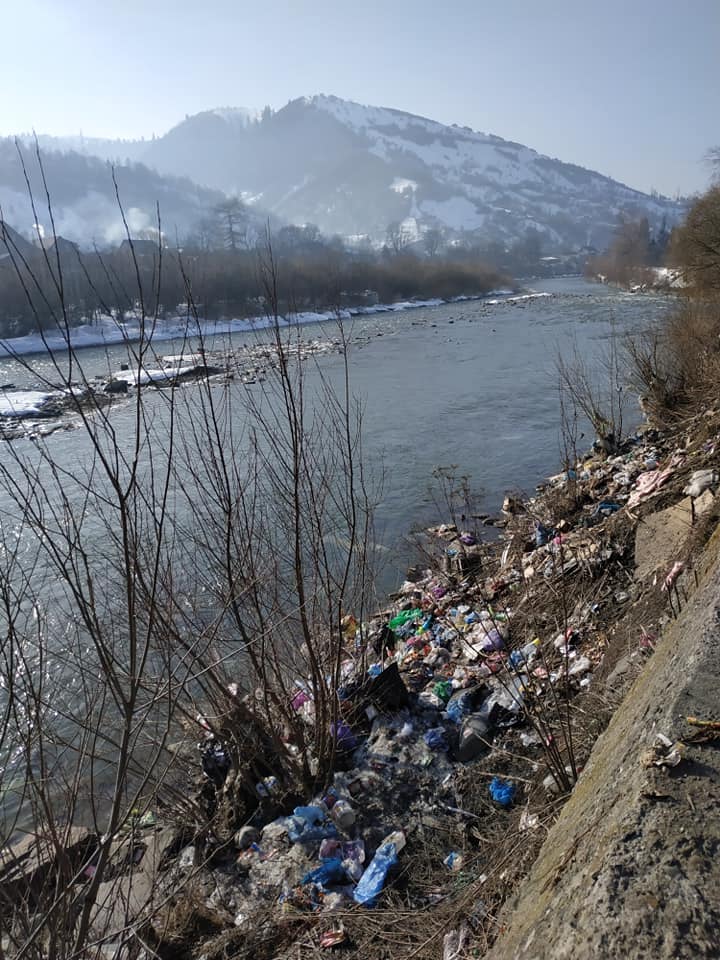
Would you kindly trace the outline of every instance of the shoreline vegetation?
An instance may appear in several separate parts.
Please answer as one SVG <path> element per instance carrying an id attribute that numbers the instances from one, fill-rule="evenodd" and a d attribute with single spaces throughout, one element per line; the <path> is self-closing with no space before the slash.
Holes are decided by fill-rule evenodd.
<path id="1" fill-rule="evenodd" d="M 505 905 L 526 876 L 566 799 L 582 781 L 594 743 L 697 586 L 704 549 L 720 529 L 720 349 L 717 299 L 695 285 L 672 315 L 627 344 L 627 370 L 614 343 L 605 368 L 591 372 L 581 356 L 560 358 L 561 470 L 529 499 L 509 490 L 500 518 L 474 517 L 467 479 L 442 470 L 434 476 L 447 518 L 418 542 L 418 560 L 397 593 L 378 603 L 373 584 L 373 506 L 379 494 L 362 461 L 362 410 L 352 397 L 346 342 L 338 326 L 345 376 L 337 387 L 321 379 L 322 406 L 312 409 L 284 334 L 272 260 L 265 259 L 263 278 L 276 357 L 258 391 L 246 391 L 247 449 L 236 446 L 232 409 L 202 376 L 190 437 L 177 430 L 175 416 L 183 391 L 157 391 L 166 415 L 144 404 L 149 383 L 137 378 L 130 443 L 121 450 L 104 402 L 68 395 L 92 445 L 92 458 L 72 473 L 55 468 L 50 444 L 10 444 L 0 467 L 0 486 L 18 512 L 18 527 L 4 531 L 5 567 L 0 569 L 0 598 L 10 630 L 2 652 L 8 697 L 2 734 L 6 807 L 5 838 L 16 840 L 21 811 L 32 811 L 32 831 L 1 851 L 0 896 L 6 956 L 184 960 L 296 960 L 337 948 L 350 960 L 462 958 L 489 952 L 503 931 Z M 701 759 L 705 743 L 671 729 L 632 732 L 648 739 L 645 760 L 661 780 Z M 631 436 L 623 432 L 624 376 L 642 391 L 647 424 Z M 62 637 L 33 575 L 39 567 L 53 581 Z M 137 372 L 153 369 L 155 351 L 144 335 L 133 348 Z M 585 417 L 598 434 L 591 451 L 580 448 Z M 113 788 L 98 797 L 94 779 L 111 767 Z M 694 920 L 682 923 L 683 942 L 691 948 L 700 935 Z M 69 368 L 82 379 L 81 351 L 68 350 Z M 483 539 L 485 519 L 501 529 L 500 540 Z M 104 546 L 95 566 L 88 525 Z M 714 738 L 718 721 L 700 717 Z"/>

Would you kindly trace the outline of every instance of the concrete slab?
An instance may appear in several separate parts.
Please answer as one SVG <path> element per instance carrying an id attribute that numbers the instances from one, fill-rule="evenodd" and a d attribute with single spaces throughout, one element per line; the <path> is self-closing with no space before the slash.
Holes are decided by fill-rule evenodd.
<path id="1" fill-rule="evenodd" d="M 689 534 L 692 527 L 692 502 L 690 497 L 686 497 L 674 506 L 647 516 L 639 521 L 636 534 L 635 549 L 635 579 L 646 580 L 659 570 L 665 572 L 672 565 Z"/>

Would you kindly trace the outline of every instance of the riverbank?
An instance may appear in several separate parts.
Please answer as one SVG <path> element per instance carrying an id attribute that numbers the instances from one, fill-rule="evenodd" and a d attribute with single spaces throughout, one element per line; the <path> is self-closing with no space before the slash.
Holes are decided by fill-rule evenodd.
<path id="1" fill-rule="evenodd" d="M 102 317 L 92 323 L 70 327 L 67 331 L 53 330 L 0 340 L 0 358 L 41 354 L 49 352 L 65 353 L 70 349 L 75 350 L 135 343 L 142 340 L 150 343 L 201 337 L 207 339 L 235 334 L 246 334 L 275 327 L 275 318 L 263 315 L 247 318 L 210 321 L 200 320 L 190 315 L 155 320 L 130 316 L 128 320 L 120 321 L 108 316 Z M 518 293 L 504 289 L 474 296 L 463 295 L 447 299 L 414 300 L 320 311 L 299 312 L 279 318 L 280 327 L 287 327 L 339 320 L 348 320 L 354 317 L 388 313 L 395 313 L 446 304 L 480 301 L 493 305 L 503 302 L 520 302 L 551 295 L 547 293 Z"/>
<path id="2" fill-rule="evenodd" d="M 393 602 L 369 626 L 367 645 L 384 655 L 370 664 L 369 677 L 344 706 L 346 757 L 328 790 L 291 809 L 269 783 L 263 814 L 223 847 L 185 849 L 185 864 L 165 879 L 176 886 L 190 871 L 219 910 L 217 935 L 204 945 L 212 957 L 220 948 L 251 957 L 270 939 L 283 956 L 303 955 L 296 942 L 343 944 L 345 957 L 437 956 L 442 946 L 450 959 L 485 951 L 499 933 L 504 902 L 517 888 L 567 798 L 585 783 L 583 771 L 595 740 L 636 674 L 653 670 L 653 655 L 695 581 L 695 564 L 719 519 L 716 499 L 720 415 L 715 411 L 670 435 L 644 430 L 610 460 L 590 459 L 578 464 L 576 476 L 559 475 L 531 502 L 508 501 L 501 543 L 487 544 L 472 531 L 446 526 L 434 529 L 427 564 L 412 571 Z M 682 750 L 651 728 L 639 740 L 660 780 L 685 760 Z M 348 648 L 349 678 L 358 676 L 357 634 Z M 691 513 L 684 492 L 690 483 L 694 501 Z M 362 912 L 369 902 L 377 905 L 371 920 Z M 403 948 L 392 947 L 401 923 Z M 236 929 L 222 932 L 224 914 Z M 666 532 L 659 545 L 654 530 Z M 339 803 L 344 816 L 332 815 Z"/>
<path id="3" fill-rule="evenodd" d="M 667 676 L 688 684 L 696 674 L 669 655 L 678 628 L 673 619 L 716 559 L 702 552 L 716 530 L 720 412 L 713 409 L 665 435 L 648 429 L 629 439 L 612 459 L 588 458 L 550 481 L 536 498 L 507 500 L 500 542 L 484 542 L 481 529 L 444 525 L 429 532 L 424 557 L 385 608 L 365 625 L 346 619 L 338 761 L 332 781 L 314 797 L 288 793 L 279 778 L 243 784 L 246 773 L 229 765 L 220 729 L 199 727 L 203 773 L 190 807 L 205 812 L 204 823 L 155 804 L 114 846 L 118 872 L 102 889 L 102 902 L 113 903 L 119 886 L 136 891 L 132 918 L 104 908 L 98 918 L 97 936 L 109 937 L 122 921 L 156 952 L 181 957 L 297 957 L 335 944 L 348 958 L 444 956 L 448 960 L 485 953 L 507 923 L 502 912 L 543 845 L 553 864 L 552 882 L 536 867 L 530 897 L 552 906 L 558 945 L 569 900 L 549 894 L 574 875 L 571 902 L 584 904 L 586 891 L 570 866 L 578 848 L 590 858 L 604 855 L 602 827 L 576 815 L 567 836 L 549 830 L 565 805 L 592 804 L 599 788 L 610 803 L 629 774 L 587 762 L 594 742 L 635 675 L 659 676 L 649 702 L 654 704 Z M 688 731 L 670 723 L 672 698 L 661 705 L 665 722 L 654 727 L 637 707 L 613 750 L 624 769 L 628 738 L 647 761 L 658 797 L 702 759 L 703 742 L 690 746 Z M 531 936 L 541 912 L 520 905 L 517 944 L 529 943 L 527 956 L 555 957 Z M 312 720 L 314 705 L 300 685 L 295 708 Z M 242 786 L 255 797 L 254 807 L 237 808 Z M 515 947 L 497 946 L 497 957 L 515 955 Z"/>

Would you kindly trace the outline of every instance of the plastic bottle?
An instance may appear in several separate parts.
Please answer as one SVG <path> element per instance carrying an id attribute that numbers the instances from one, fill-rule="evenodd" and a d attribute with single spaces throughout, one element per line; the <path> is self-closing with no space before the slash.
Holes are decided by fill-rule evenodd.
<path id="1" fill-rule="evenodd" d="M 528 662 L 536 657 L 539 651 L 541 641 L 539 638 L 535 638 L 529 643 L 522 647 L 520 651 L 524 661 Z"/>

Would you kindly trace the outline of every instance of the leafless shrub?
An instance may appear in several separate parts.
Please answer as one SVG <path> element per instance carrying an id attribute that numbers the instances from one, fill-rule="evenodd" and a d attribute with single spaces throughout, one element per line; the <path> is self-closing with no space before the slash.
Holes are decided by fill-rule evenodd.
<path id="1" fill-rule="evenodd" d="M 129 230 L 129 250 L 136 267 L 135 309 L 141 338 L 124 346 L 133 388 L 120 410 L 97 392 L 80 352 L 74 351 L 62 262 L 45 253 L 51 293 L 31 269 L 24 274 L 24 292 L 31 311 L 50 311 L 40 328 L 62 333 L 67 350 L 49 355 L 51 370 L 45 377 L 25 356 L 15 361 L 50 389 L 63 385 L 78 427 L 78 456 L 72 463 L 57 457 L 53 436 L 4 445 L 1 464 L 0 601 L 6 636 L 0 655 L 3 688 L 0 741 L 3 758 L 4 843 L 26 831 L 43 870 L 8 863 L 23 882 L 0 876 L 3 951 L 10 957 L 37 957 L 124 956 L 168 896 L 140 895 L 119 914 L 105 908 L 119 894 L 116 851 L 140 830 L 140 817 L 150 808 L 174 809 L 190 823 L 198 850 L 219 830 L 232 831 L 259 803 L 254 785 L 267 774 L 276 775 L 283 790 L 316 785 L 326 777 L 337 749 L 346 613 L 363 617 L 372 591 L 372 495 L 362 462 L 361 411 L 352 396 L 346 359 L 336 383 L 317 366 L 311 388 L 297 356 L 301 330 L 283 323 L 278 312 L 277 269 L 270 245 L 259 267 L 273 320 L 271 341 L 278 361 L 256 396 L 230 381 L 200 383 L 195 390 L 156 390 L 146 373 L 157 361 L 153 335 L 160 320 L 163 254 L 159 247 L 151 286 L 144 282 Z M 213 732 L 233 765 L 226 783 L 210 784 L 210 804 L 194 801 L 182 766 L 188 757 L 182 741 Z M 198 316 L 188 287 L 190 328 L 205 351 Z M 84 845 L 74 858 L 68 852 L 80 827 Z M 309 705 L 301 712 L 292 701 L 300 690 Z"/>
<path id="2" fill-rule="evenodd" d="M 591 358 L 584 355 L 576 343 L 568 355 L 559 353 L 556 364 L 566 427 L 570 431 L 569 438 L 576 436 L 577 429 L 574 424 L 578 411 L 585 417 L 597 435 L 599 446 L 606 453 L 613 453 L 623 438 L 627 401 L 622 355 L 617 332 L 613 326 L 604 352 L 598 358 Z"/>

